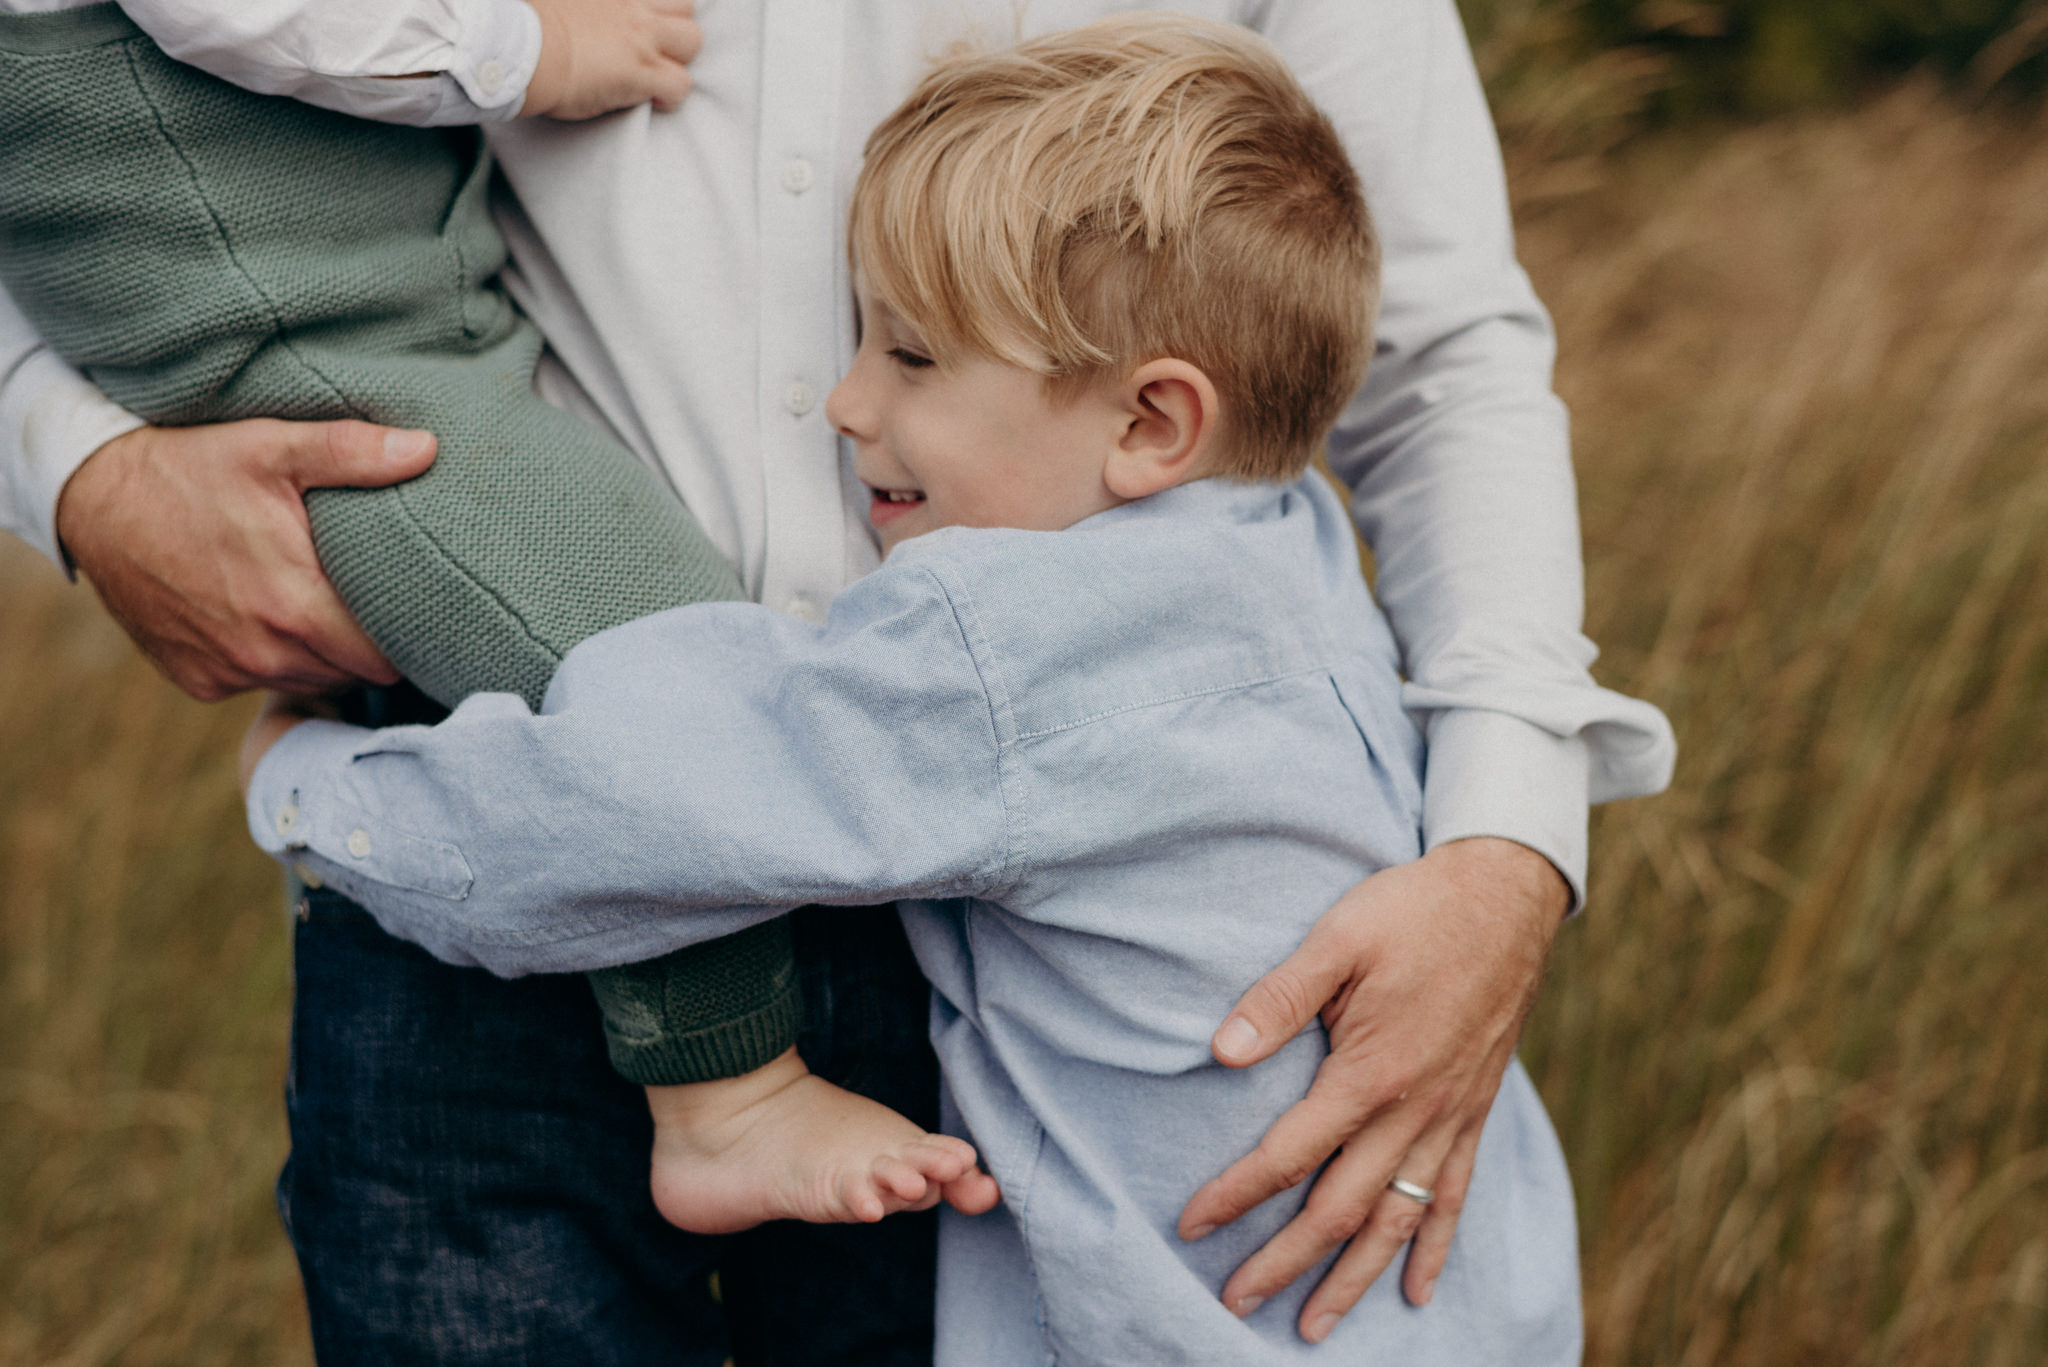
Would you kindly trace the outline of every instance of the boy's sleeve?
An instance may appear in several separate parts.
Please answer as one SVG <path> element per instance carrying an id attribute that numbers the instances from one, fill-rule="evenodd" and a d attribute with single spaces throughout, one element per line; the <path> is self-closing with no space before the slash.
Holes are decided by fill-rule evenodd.
<path id="1" fill-rule="evenodd" d="M 1383 248 L 1383 302 L 1372 371 L 1331 437 L 1331 468 L 1353 489 L 1352 513 L 1377 562 L 1377 592 L 1402 648 L 1408 704 L 1423 720 L 1429 739 L 1424 831 L 1428 847 L 1473 835 L 1506 836 L 1546 854 L 1584 898 L 1587 803 L 1658 791 L 1668 783 L 1675 749 L 1668 723 L 1653 706 L 1598 688 L 1588 671 L 1597 651 L 1582 633 L 1583 581 L 1567 414 L 1550 386 L 1555 343 L 1549 319 L 1517 262 L 1498 144 L 1453 0 L 1361 5 L 1352 0 L 1307 0 L 1274 7 L 1262 26 L 1339 129 L 1360 171 Z"/>
<path id="2" fill-rule="evenodd" d="M 507 694 L 473 696 L 441 725 L 370 732 L 330 723 L 306 723 L 285 736 L 258 767 L 246 808 L 258 844 L 368 907 L 388 929 L 451 962 L 480 964 L 500 973 L 585 970 L 652 957 L 808 903 L 867 905 L 899 898 L 974 895 L 1002 884 L 1013 858 L 992 706 L 944 589 L 916 568 L 880 571 L 840 597 L 822 628 L 748 604 L 698 605 L 655 615 L 593 637 L 566 656 L 538 715 Z"/>
<path id="3" fill-rule="evenodd" d="M 539 57 L 542 37 L 538 15 L 524 0 L 354 0 L 346 6 L 295 0 L 121 0 L 123 10 L 171 56 L 257 93 L 287 96 L 358 117 L 422 126 L 479 124 L 516 118 Z"/>

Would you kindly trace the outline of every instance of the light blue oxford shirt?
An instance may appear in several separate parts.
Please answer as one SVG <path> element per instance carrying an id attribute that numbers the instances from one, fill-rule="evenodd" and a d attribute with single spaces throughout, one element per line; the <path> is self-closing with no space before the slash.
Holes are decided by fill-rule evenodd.
<path id="1" fill-rule="evenodd" d="M 1421 853 L 1423 740 L 1401 701 L 1396 645 L 1362 580 L 1345 508 L 1317 476 L 1286 485 L 1199 481 L 1054 532 L 950 528 L 908 542 L 813 625 L 747 603 L 684 607 L 605 632 L 570 652 L 537 715 L 507 694 L 470 698 L 442 725 L 375 732 L 311 722 L 284 738 L 258 768 L 247 809 L 258 842 L 366 905 L 387 929 L 447 959 L 508 973 L 593 968 L 727 931 L 804 902 L 857 905 L 902 898 L 912 944 L 934 988 L 933 1035 L 946 1078 L 948 1125 L 974 1142 L 1005 1193 L 998 1213 L 943 1223 L 937 1354 L 942 1364 L 1359 1362 L 1564 1364 L 1580 1351 L 1576 1247 L 1568 1173 L 1527 1076 L 1512 1068 L 1490 1119 L 1459 1237 L 1431 1307 L 1407 1308 L 1389 1276 L 1320 1348 L 1303 1344 L 1292 1329 L 1314 1275 L 1240 1323 L 1216 1299 L 1227 1275 L 1300 1208 L 1304 1186 L 1192 1246 L 1173 1233 L 1180 1207 L 1305 1092 L 1327 1047 L 1319 1026 L 1249 1071 L 1215 1066 L 1208 1039 L 1239 994 L 1291 951 L 1336 897 L 1368 874 Z M 1645 792 L 1661 781 L 1663 718 L 1650 706 L 1606 693 L 1592 718 L 1640 758 L 1623 786 Z"/>

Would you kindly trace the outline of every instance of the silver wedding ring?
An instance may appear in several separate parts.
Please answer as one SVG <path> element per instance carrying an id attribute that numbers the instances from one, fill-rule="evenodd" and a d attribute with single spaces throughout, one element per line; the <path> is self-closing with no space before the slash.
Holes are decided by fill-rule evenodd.
<path id="1" fill-rule="evenodd" d="M 1432 1189 L 1396 1176 L 1387 1184 L 1390 1189 L 1422 1205 L 1429 1205 L 1436 1197 Z"/>

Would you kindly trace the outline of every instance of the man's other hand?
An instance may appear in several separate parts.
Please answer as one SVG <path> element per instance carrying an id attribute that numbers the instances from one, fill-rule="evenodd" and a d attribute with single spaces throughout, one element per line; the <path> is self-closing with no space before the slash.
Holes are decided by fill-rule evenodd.
<path id="1" fill-rule="evenodd" d="M 1179 1220 L 1183 1238 L 1198 1238 L 1306 1179 L 1329 1160 L 1297 1217 L 1234 1273 L 1222 1293 L 1227 1308 L 1246 1315 L 1348 1241 L 1348 1246 L 1304 1306 L 1299 1331 L 1312 1342 L 1324 1339 L 1412 1238 L 1402 1286 L 1411 1304 L 1427 1304 L 1445 1261 L 1472 1174 L 1482 1127 L 1514 1051 L 1570 894 L 1564 878 L 1542 855 L 1509 840 L 1482 838 L 1446 843 L 1415 862 L 1386 869 L 1348 892 L 1320 921 L 1299 949 L 1245 994 L 1214 1037 L 1214 1055 L 1227 1066 L 1246 1066 L 1269 1056 L 1321 1014 L 1332 1046 L 1307 1097 L 1274 1122 L 1257 1149 L 1194 1195 Z M 1427 1206 L 1388 1188 L 1395 1176 L 1436 1193 Z"/>
<path id="2" fill-rule="evenodd" d="M 704 36 L 694 17 L 694 0 L 529 0 L 541 19 L 543 39 L 539 58 L 520 115 L 580 120 L 649 103 L 658 110 L 674 110 L 692 88 L 688 66 L 699 53 Z"/>
<path id="3" fill-rule="evenodd" d="M 361 683 L 391 684 L 399 675 L 357 624 L 319 568 L 302 495 L 316 486 L 380 487 L 413 478 L 433 463 L 433 435 L 382 428 L 359 422 L 298 423 L 252 420 L 206 427 L 138 429 L 105 444 L 72 475 L 59 498 L 56 526 L 66 554 L 91 582 L 111 613 L 172 681 L 199 700 L 214 701 L 254 687 L 313 694 Z"/>

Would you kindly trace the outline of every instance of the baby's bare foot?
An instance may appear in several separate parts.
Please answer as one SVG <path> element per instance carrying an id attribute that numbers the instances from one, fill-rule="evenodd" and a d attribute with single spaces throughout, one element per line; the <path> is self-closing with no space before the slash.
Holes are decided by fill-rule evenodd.
<path id="1" fill-rule="evenodd" d="M 928 1209 L 943 1197 L 970 1214 L 985 1211 L 998 1199 L 994 1181 L 977 1169 L 974 1147 L 957 1138 L 927 1133 L 901 1115 L 811 1075 L 793 1049 L 760 1070 L 731 1080 L 646 1089 L 655 1123 L 651 1186 L 656 1206 L 669 1222 L 699 1234 L 729 1233 L 779 1218 L 818 1222 L 874 1222 L 899 1211 Z"/>

